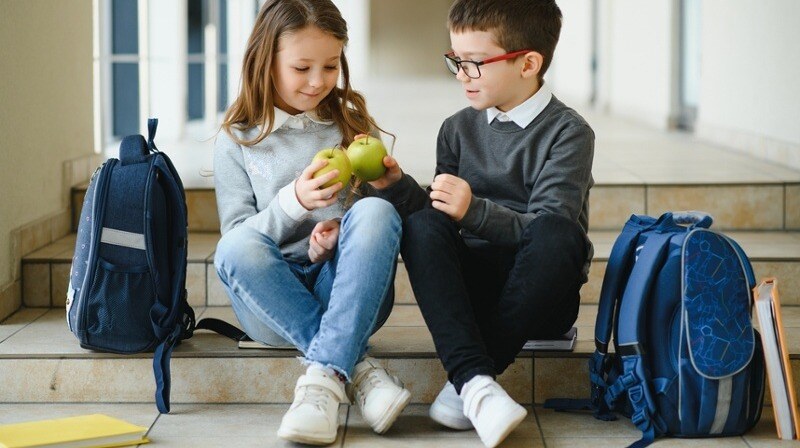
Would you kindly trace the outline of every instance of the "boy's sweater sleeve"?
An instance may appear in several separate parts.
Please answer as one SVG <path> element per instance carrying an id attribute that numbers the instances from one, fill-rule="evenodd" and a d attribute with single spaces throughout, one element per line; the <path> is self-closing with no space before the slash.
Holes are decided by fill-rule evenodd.
<path id="1" fill-rule="evenodd" d="M 594 133 L 588 125 L 576 125 L 562 131 L 549 151 L 549 155 L 541 172 L 535 180 L 530 196 L 526 213 L 520 213 L 486 199 L 473 196 L 467 212 L 460 223 L 462 227 L 474 235 L 497 244 L 512 245 L 518 244 L 527 225 L 542 214 L 553 213 L 562 215 L 577 222 L 590 184 L 594 145 Z"/>
<path id="2" fill-rule="evenodd" d="M 217 140 L 214 156 L 214 172 L 216 196 L 222 234 L 240 225 L 247 225 L 270 237 L 278 245 L 282 244 L 289 235 L 293 233 L 297 225 L 309 212 L 298 203 L 294 190 L 294 182 L 284 186 L 262 211 L 258 212 L 255 194 L 246 170 L 242 148 L 226 136 L 220 135 Z"/>

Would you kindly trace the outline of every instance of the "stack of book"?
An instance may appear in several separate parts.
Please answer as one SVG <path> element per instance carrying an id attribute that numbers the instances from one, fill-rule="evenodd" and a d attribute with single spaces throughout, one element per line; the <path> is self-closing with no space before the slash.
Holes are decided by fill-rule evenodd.
<path id="1" fill-rule="evenodd" d="M 771 392 L 773 409 L 779 438 L 785 440 L 797 439 L 800 432 L 800 420 L 798 416 L 797 401 L 792 379 L 791 366 L 789 360 L 787 342 L 784 332 L 781 316 L 780 303 L 776 278 L 766 278 L 754 290 L 755 307 L 760 329 L 768 378 Z"/>

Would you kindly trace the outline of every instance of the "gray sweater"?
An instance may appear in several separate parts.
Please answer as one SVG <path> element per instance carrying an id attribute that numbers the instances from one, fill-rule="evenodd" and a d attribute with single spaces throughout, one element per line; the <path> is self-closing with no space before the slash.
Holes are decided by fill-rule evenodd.
<path id="1" fill-rule="evenodd" d="M 323 124 L 305 119 L 305 129 L 296 129 L 286 125 L 278 127 L 259 143 L 251 147 L 236 144 L 224 131 L 217 136 L 214 154 L 214 171 L 216 196 L 222 235 L 240 225 L 250 226 L 272 239 L 280 248 L 286 259 L 298 262 L 308 261 L 308 238 L 316 222 L 343 217 L 345 210 L 345 203 L 348 197 L 347 188 L 340 193 L 338 203 L 325 208 L 308 211 L 297 200 L 294 187 L 295 180 L 319 150 L 341 144 L 342 136 L 337 126 L 332 124 Z M 257 135 L 258 129 L 252 128 L 244 132 L 234 131 L 241 137 L 251 139 Z M 351 196 L 354 201 L 358 196 Z"/>
<path id="2" fill-rule="evenodd" d="M 482 239 L 498 245 L 514 245 L 519 244 L 524 228 L 541 214 L 557 213 L 577 222 L 584 231 L 588 231 L 589 191 L 594 182 L 591 173 L 594 144 L 594 133 L 583 117 L 553 96 L 551 101 L 531 123 L 523 129 L 513 122 L 487 121 L 485 111 L 466 108 L 445 120 L 438 135 L 436 174 L 447 173 L 463 178 L 472 188 L 473 197 L 466 214 L 459 224 L 465 239 Z M 393 203 L 403 217 L 430 204 L 428 195 L 411 176 L 405 175 L 400 181 L 377 194 Z M 587 236 L 588 256 L 584 271 L 586 276 L 593 253 L 592 245 Z"/>

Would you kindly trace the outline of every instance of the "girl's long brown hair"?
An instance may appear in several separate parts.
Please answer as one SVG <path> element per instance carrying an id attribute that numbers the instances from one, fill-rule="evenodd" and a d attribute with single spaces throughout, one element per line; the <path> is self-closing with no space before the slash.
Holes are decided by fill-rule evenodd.
<path id="1" fill-rule="evenodd" d="M 251 146 L 260 142 L 272 132 L 274 124 L 274 87 L 272 77 L 274 59 L 280 37 L 287 33 L 296 32 L 308 26 L 314 26 L 332 35 L 346 45 L 348 40 L 346 23 L 337 7 L 329 0 L 267 0 L 261 8 L 252 32 L 249 38 L 243 61 L 241 86 L 239 95 L 228 109 L 221 127 L 238 143 L 245 146 Z M 357 134 L 367 134 L 377 130 L 383 131 L 368 113 L 364 96 L 351 89 L 348 63 L 343 50 L 340 59 L 343 87 L 336 86 L 319 104 L 316 111 L 320 118 L 333 121 L 339 128 L 342 134 L 342 146 L 346 147 Z M 233 129 L 244 130 L 263 124 L 259 134 L 253 140 L 242 140 L 233 133 Z"/>

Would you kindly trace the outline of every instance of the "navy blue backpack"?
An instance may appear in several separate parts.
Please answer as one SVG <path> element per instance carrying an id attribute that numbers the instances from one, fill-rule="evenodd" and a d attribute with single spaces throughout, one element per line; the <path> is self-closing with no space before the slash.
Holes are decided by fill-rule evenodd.
<path id="1" fill-rule="evenodd" d="M 630 446 L 645 447 L 661 436 L 688 437 L 709 437 L 741 435 L 753 427 L 760 418 L 765 388 L 765 370 L 760 338 L 751 321 L 752 295 L 755 279 L 749 260 L 738 244 L 723 234 L 709 230 L 713 218 L 701 212 L 665 213 L 658 219 L 647 216 L 632 216 L 613 246 L 602 286 L 595 331 L 596 350 L 589 361 L 591 396 L 589 400 L 551 399 L 544 407 L 560 410 L 591 409 L 600 420 L 615 420 L 618 413 L 627 416 L 643 434 L 642 439 Z"/>
<path id="2" fill-rule="evenodd" d="M 148 122 L 149 136 L 147 142 L 141 135 L 125 136 L 120 147 L 120 159 L 108 159 L 92 176 L 82 208 L 67 297 L 67 323 L 83 348 L 113 353 L 126 354 L 154 351 L 154 367 L 157 407 L 161 413 L 169 413 L 170 374 L 169 363 L 172 350 L 181 340 L 191 336 L 195 327 L 195 315 L 187 301 L 186 280 L 187 256 L 187 210 L 184 191 L 180 178 L 167 155 L 159 151 L 153 142 L 158 121 L 151 118 Z"/>

